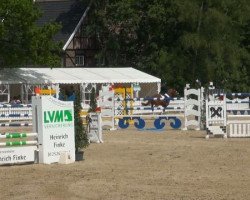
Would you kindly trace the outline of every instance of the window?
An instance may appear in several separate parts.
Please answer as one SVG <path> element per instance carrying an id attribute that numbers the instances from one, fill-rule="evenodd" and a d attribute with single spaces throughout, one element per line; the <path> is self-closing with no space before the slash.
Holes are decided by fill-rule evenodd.
<path id="1" fill-rule="evenodd" d="M 5 84 L 7 85 L 3 84 L 0 84 L 0 102 L 3 103 L 8 103 L 10 100 L 10 89 L 9 85 Z"/>
<path id="2" fill-rule="evenodd" d="M 76 55 L 75 60 L 75 65 L 78 66 L 84 66 L 84 55 Z"/>

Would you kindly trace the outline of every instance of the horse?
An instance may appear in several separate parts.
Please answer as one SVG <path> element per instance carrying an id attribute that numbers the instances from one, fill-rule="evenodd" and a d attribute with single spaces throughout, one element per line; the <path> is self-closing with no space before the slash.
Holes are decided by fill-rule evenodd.
<path id="1" fill-rule="evenodd" d="M 146 103 L 142 103 L 143 106 L 146 106 L 151 105 L 152 111 L 154 110 L 154 106 L 159 107 L 157 106 L 162 106 L 163 108 L 163 112 L 165 112 L 165 110 L 169 104 L 171 99 L 174 97 L 175 97 L 179 94 L 178 93 L 175 89 L 171 88 L 172 89 L 168 89 L 167 93 L 163 94 L 164 95 L 160 94 L 156 94 L 151 97 L 150 96 Z"/>

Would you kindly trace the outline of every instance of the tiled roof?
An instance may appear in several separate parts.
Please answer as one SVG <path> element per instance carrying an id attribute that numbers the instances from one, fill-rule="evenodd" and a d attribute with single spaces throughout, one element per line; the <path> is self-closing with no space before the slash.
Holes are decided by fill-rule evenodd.
<path id="1" fill-rule="evenodd" d="M 41 18 L 37 21 L 38 25 L 42 26 L 46 23 L 51 22 L 57 22 L 61 24 L 62 28 L 54 37 L 55 41 L 62 41 L 64 45 L 65 44 L 74 30 L 81 18 L 88 5 L 88 1 L 78 0 L 52 0 L 48 1 L 36 1 L 36 3 L 42 12 L 43 14 Z"/>

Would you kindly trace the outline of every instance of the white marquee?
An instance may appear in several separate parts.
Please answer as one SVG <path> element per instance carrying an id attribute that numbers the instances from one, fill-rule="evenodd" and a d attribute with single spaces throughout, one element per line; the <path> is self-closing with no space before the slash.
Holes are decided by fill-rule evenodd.
<path id="1" fill-rule="evenodd" d="M 89 83 L 160 83 L 161 79 L 158 78 L 138 70 L 130 67 L 125 68 L 5 68 L 0 70 L 0 84 L 21 84 L 19 83 L 38 84 L 51 83 L 54 84 L 66 84 Z"/>

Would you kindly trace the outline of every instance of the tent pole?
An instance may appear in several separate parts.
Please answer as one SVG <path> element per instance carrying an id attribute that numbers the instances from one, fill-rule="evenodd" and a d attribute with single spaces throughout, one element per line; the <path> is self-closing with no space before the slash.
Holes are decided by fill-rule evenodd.
<path id="1" fill-rule="evenodd" d="M 157 92 L 160 93 L 161 87 L 161 82 L 157 82 Z"/>

